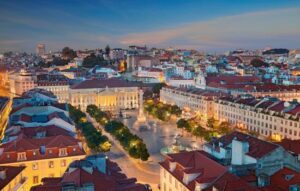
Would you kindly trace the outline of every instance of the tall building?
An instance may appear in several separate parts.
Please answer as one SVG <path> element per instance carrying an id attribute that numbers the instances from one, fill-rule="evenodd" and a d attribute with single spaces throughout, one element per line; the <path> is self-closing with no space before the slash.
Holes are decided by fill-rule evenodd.
<path id="1" fill-rule="evenodd" d="M 46 52 L 45 44 L 38 44 L 36 47 L 36 54 L 40 56 L 44 55 Z"/>

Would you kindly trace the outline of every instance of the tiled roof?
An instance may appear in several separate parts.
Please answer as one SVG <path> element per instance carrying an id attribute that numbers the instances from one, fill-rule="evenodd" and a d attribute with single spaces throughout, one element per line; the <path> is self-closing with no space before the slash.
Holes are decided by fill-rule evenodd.
<path id="1" fill-rule="evenodd" d="M 216 145 L 214 146 L 219 147 L 219 143 L 222 143 L 222 147 L 226 147 L 232 143 L 233 139 L 235 139 L 239 141 L 248 142 L 249 144 L 249 152 L 247 153 L 246 154 L 254 158 L 260 158 L 273 151 L 279 147 L 280 146 L 266 141 L 264 141 L 250 135 L 235 131 L 227 135 L 225 135 L 219 138 L 208 143 L 207 144 L 211 146 Z"/>
<path id="2" fill-rule="evenodd" d="M 189 152 L 185 152 L 173 154 L 168 154 L 166 158 L 160 165 L 166 170 L 174 177 L 183 184 L 190 190 L 195 190 L 196 183 L 211 183 L 216 180 L 227 171 L 227 168 L 219 164 L 211 159 L 207 157 L 208 156 L 202 152 L 204 151 L 193 151 Z M 199 174 L 194 180 L 190 181 L 187 185 L 183 182 L 184 173 L 188 174 L 192 173 L 193 174 Z M 170 162 L 176 162 L 176 167 L 172 172 L 169 167 Z"/>
<path id="3" fill-rule="evenodd" d="M 33 138 L 19 137 L 15 140 L 7 143 L 2 144 L 0 147 L 3 151 L 2 155 L 0 155 L 0 164 L 11 163 L 17 161 L 17 153 L 26 152 L 26 161 L 34 160 L 38 160 L 52 158 L 59 158 L 59 148 L 66 148 L 67 150 L 68 156 L 85 155 L 85 152 L 80 148 L 78 140 L 70 136 L 60 135 L 56 136 L 47 137 L 39 138 Z M 45 152 L 41 151 L 41 147 L 45 147 Z"/>
<path id="4" fill-rule="evenodd" d="M 290 187 L 292 185 L 299 185 L 300 183 L 300 173 L 297 172 L 291 169 L 284 167 L 284 168 L 278 171 L 273 175 L 271 177 L 270 181 L 270 185 L 262 189 L 262 191 L 284 191 L 291 190 Z"/>
<path id="5" fill-rule="evenodd" d="M 281 145 L 284 149 L 289 151 L 297 155 L 299 155 L 300 153 L 300 140 L 294 140 L 284 139 L 280 142 L 277 142 L 277 144 Z"/>
<path id="6" fill-rule="evenodd" d="M 0 171 L 5 171 L 5 175 L 6 177 L 4 179 L 0 178 L 0 188 L 1 190 L 6 186 L 18 175 L 26 168 L 23 166 L 18 167 L 8 166 L 0 166 Z"/>
<path id="7" fill-rule="evenodd" d="M 249 183 L 242 179 L 228 172 L 227 172 L 216 181 L 207 189 L 204 190 L 207 191 L 212 191 L 213 189 L 214 188 L 221 191 L 258 191 L 258 189 L 251 186 Z"/>

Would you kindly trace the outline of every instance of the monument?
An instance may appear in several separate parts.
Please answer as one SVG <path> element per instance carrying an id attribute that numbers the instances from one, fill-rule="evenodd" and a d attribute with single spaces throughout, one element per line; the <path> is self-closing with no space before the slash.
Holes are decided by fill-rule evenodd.
<path id="1" fill-rule="evenodd" d="M 143 91 L 141 88 L 139 91 L 139 111 L 137 119 L 138 122 L 145 122 L 146 120 L 146 118 L 144 112 L 143 101 L 144 103 L 143 98 Z"/>

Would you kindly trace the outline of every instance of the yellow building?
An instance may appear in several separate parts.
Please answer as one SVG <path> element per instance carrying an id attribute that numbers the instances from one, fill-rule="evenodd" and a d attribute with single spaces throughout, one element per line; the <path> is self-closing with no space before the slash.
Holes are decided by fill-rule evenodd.
<path id="1" fill-rule="evenodd" d="M 22 166 L 26 167 L 23 172 L 23 176 L 27 178 L 27 183 L 23 190 L 30 190 L 31 186 L 37 185 L 41 183 L 42 178 L 47 177 L 61 177 L 67 168 L 69 164 L 75 160 L 81 159 L 85 157 L 85 153 L 80 142 L 76 139 L 68 135 L 58 135 L 46 137 L 45 134 L 54 134 L 49 132 L 45 133 L 45 131 L 39 132 L 38 127 L 31 131 L 37 134 L 20 134 L 15 140 L 5 143 L 0 146 L 0 164 L 8 166 L 15 166 L 17 167 Z"/>
<path id="2" fill-rule="evenodd" d="M 27 179 L 23 174 L 24 174 L 25 167 L 21 167 L 5 166 L 0 166 L 0 190 L 3 191 L 26 191 Z"/>
<path id="3" fill-rule="evenodd" d="M 74 106 L 84 109 L 90 104 L 94 104 L 104 110 L 116 111 L 120 109 L 129 109 L 138 108 L 139 105 L 138 100 L 138 94 L 139 94 L 137 85 L 135 83 L 127 82 L 127 81 L 114 78 L 109 79 L 99 79 L 87 80 L 75 85 L 71 87 L 69 91 L 70 103 Z"/>

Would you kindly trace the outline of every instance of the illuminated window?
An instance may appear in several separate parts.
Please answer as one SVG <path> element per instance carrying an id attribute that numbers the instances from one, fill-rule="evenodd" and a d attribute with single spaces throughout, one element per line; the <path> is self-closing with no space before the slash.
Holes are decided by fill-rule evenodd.
<path id="1" fill-rule="evenodd" d="M 63 148 L 59 149 L 59 156 L 67 156 L 67 149 L 66 148 Z"/>
<path id="2" fill-rule="evenodd" d="M 49 169 L 50 168 L 54 168 L 54 162 L 53 161 L 49 161 L 48 164 Z"/>
<path id="3" fill-rule="evenodd" d="M 33 164 L 32 162 L 32 169 L 34 170 L 38 170 L 38 163 L 34 162 Z"/>
<path id="4" fill-rule="evenodd" d="M 66 165 L 66 160 L 61 160 L 61 167 L 65 167 Z"/>
<path id="5" fill-rule="evenodd" d="M 39 183 L 39 179 L 38 176 L 33 176 L 33 184 L 38 184 Z"/>

